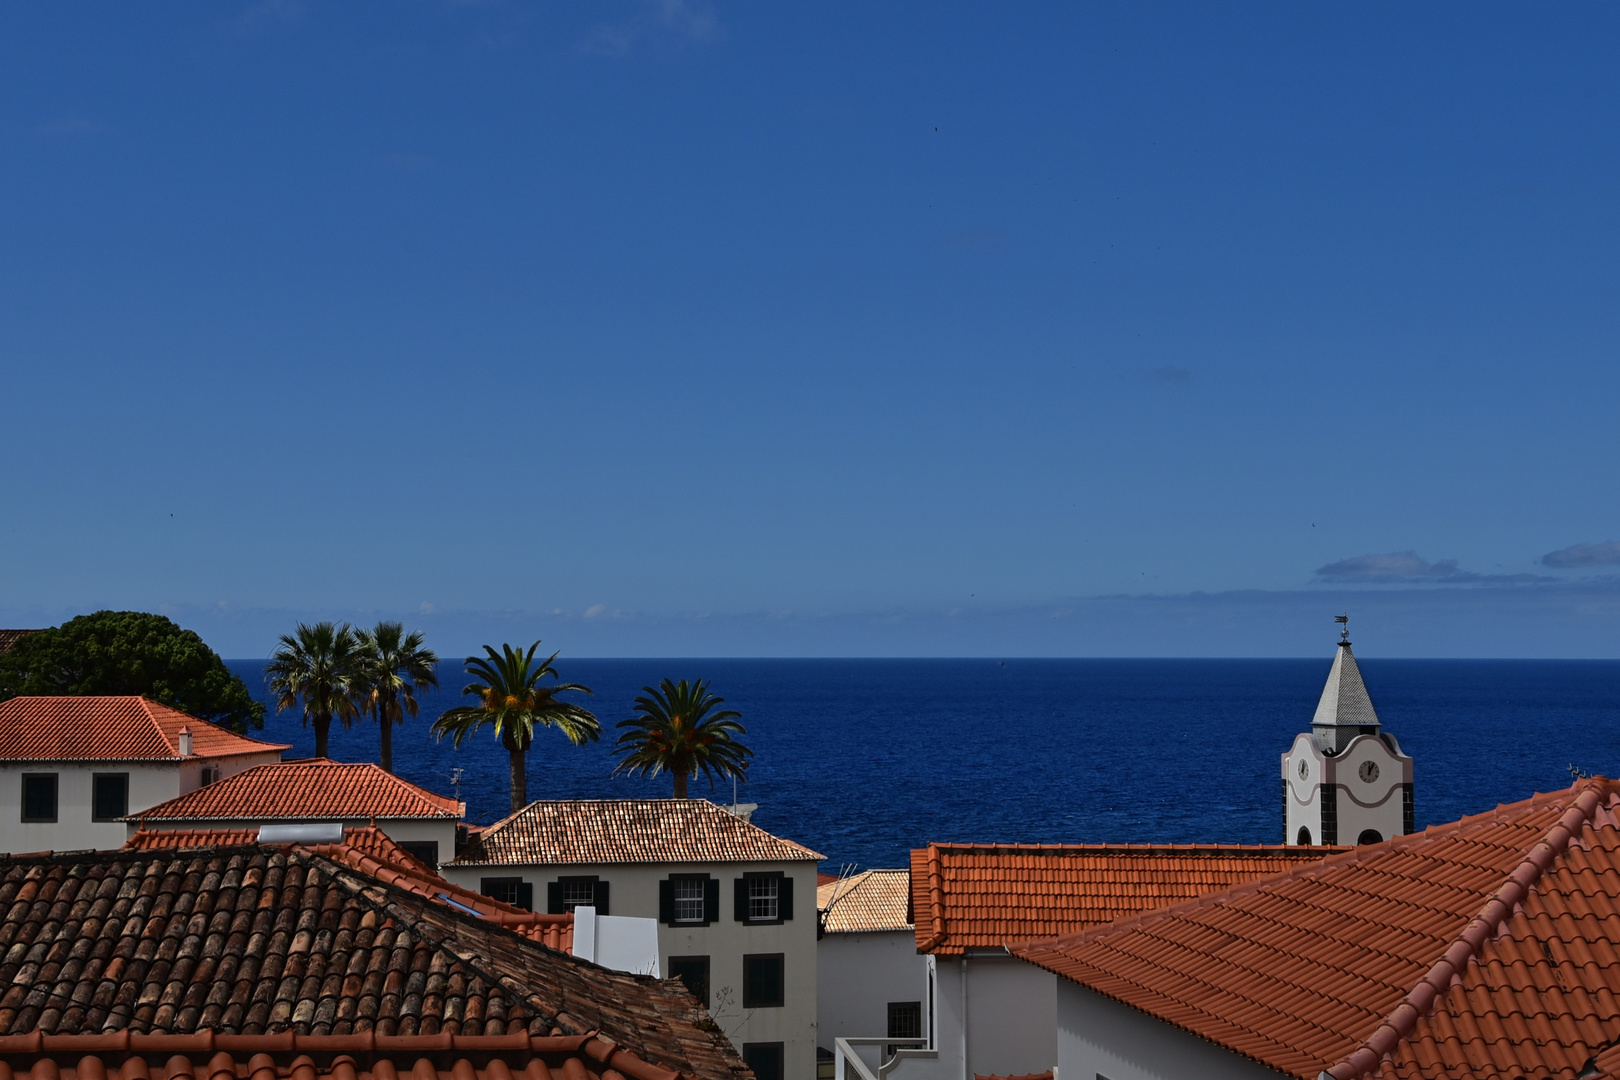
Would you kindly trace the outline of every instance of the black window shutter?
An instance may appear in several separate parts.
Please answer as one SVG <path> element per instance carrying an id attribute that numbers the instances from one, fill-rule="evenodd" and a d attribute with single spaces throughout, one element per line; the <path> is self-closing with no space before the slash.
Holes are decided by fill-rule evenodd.
<path id="1" fill-rule="evenodd" d="M 793 879 L 785 874 L 779 881 L 778 907 L 780 920 L 788 921 L 793 918 Z"/>
<path id="2" fill-rule="evenodd" d="M 609 882 L 598 880 L 594 886 L 593 893 L 594 905 L 598 916 L 609 916 Z"/>
<path id="3" fill-rule="evenodd" d="M 734 889 L 735 909 L 734 916 L 736 921 L 747 921 L 749 908 L 748 897 L 748 885 L 746 877 L 737 877 L 734 882 Z"/>
<path id="4" fill-rule="evenodd" d="M 565 910 L 561 882 L 549 882 L 547 886 L 547 911 L 551 914 L 564 914 Z"/>
<path id="5" fill-rule="evenodd" d="M 533 885 L 528 882 L 520 882 L 517 887 L 517 906 L 529 911 L 534 911 L 533 892 Z"/>
<path id="6" fill-rule="evenodd" d="M 705 879 L 704 886 L 704 918 L 706 922 L 712 923 L 720 921 L 720 883 L 718 879 L 710 877 Z"/>
<path id="7" fill-rule="evenodd" d="M 674 898 L 674 883 L 670 878 L 659 881 L 659 921 L 671 926 L 675 921 Z"/>

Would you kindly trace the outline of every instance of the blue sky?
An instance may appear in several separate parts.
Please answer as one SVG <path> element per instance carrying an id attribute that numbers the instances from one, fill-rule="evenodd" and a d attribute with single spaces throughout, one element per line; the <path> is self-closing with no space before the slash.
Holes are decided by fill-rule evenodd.
<path id="1" fill-rule="evenodd" d="M 1620 647 L 1616 341 L 1620 341 L 1620 88 L 1612 74 L 1620 10 L 1602 5 L 748 5 L 670 0 L 652 3 L 13 5 L 0 11 L 0 333 L 8 468 L 0 472 L 0 623 L 37 625 L 103 606 L 165 610 L 229 655 L 262 656 L 295 619 L 405 617 L 448 653 L 537 636 L 573 655 L 1322 655 L 1347 607 L 1363 651 L 1393 655 L 1613 656 Z"/>

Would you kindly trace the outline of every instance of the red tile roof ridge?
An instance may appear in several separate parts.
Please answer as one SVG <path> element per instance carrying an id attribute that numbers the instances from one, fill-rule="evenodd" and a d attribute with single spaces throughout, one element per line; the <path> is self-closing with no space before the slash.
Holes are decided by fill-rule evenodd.
<path id="1" fill-rule="evenodd" d="M 1175 853 L 1228 852 L 1250 854 L 1299 854 L 1302 846 L 1283 844 L 1176 843 L 1021 843 L 929 842 L 928 848 L 956 854 L 1053 853 L 1090 854 Z M 1311 851 L 1330 853 L 1351 850 L 1348 846 L 1323 846 L 1311 847 Z"/>
<path id="2" fill-rule="evenodd" d="M 143 695 L 23 695 L 0 701 L 0 755 L 8 759 L 46 761 L 180 761 L 179 732 L 189 729 L 193 739 L 192 759 L 217 758 L 284 752 L 291 746 L 258 740 Z"/>
<path id="3" fill-rule="evenodd" d="M 375 762 L 346 762 L 325 758 L 303 758 L 263 763 L 128 816 L 123 820 L 198 821 L 303 821 L 313 819 L 354 819 L 389 820 L 431 818 L 460 819 L 462 804 L 380 768 Z M 321 776 L 328 770 L 353 774 L 348 783 L 337 786 L 342 776 Z M 302 809 L 289 805 L 286 800 L 295 796 L 303 800 Z"/>
<path id="4" fill-rule="evenodd" d="M 1593 820 L 1608 795 L 1614 796 L 1614 783 L 1603 778 L 1581 781 L 1571 807 L 1535 846 L 1528 851 L 1522 861 L 1405 998 L 1358 1048 L 1320 1075 L 1323 1080 L 1351 1080 L 1371 1074 L 1432 1007 L 1437 998 L 1524 899 L 1530 888 L 1562 853 L 1582 826 Z"/>
<path id="5" fill-rule="evenodd" d="M 930 905 L 932 912 L 931 924 L 932 932 L 926 940 L 918 945 L 918 953 L 926 953 L 937 947 L 948 936 L 944 918 L 943 873 L 940 860 L 941 845 L 930 843 L 927 849 L 926 863 Z"/>
<path id="6" fill-rule="evenodd" d="M 1461 834 L 1468 826 L 1497 823 L 1503 811 L 1566 798 L 1571 789 L 1560 789 L 1552 792 L 1538 793 L 1517 803 L 1499 804 L 1494 810 L 1466 816 L 1452 822 L 1429 826 L 1422 831 L 1391 838 L 1380 843 L 1346 848 L 1311 848 L 1329 853 L 1316 860 L 1303 860 L 1301 865 L 1220 889 L 1165 907 L 1147 910 L 1074 934 L 1008 943 L 1010 952 L 1027 960 L 1059 947 L 1085 944 L 1096 938 L 1252 893 L 1281 881 L 1317 877 L 1338 866 L 1421 842 L 1425 838 L 1450 832 Z M 1606 778 L 1597 777 L 1580 783 L 1616 784 Z M 1297 845 L 1289 850 L 1302 850 Z"/>

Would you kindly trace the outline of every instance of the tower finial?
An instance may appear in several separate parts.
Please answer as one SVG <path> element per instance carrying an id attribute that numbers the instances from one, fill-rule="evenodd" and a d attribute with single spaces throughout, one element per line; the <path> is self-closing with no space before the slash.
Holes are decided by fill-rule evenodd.
<path id="1" fill-rule="evenodd" d="M 1335 616 L 1335 622 L 1342 625 L 1341 634 L 1341 644 L 1348 644 L 1349 640 L 1348 629 L 1348 613 Z"/>

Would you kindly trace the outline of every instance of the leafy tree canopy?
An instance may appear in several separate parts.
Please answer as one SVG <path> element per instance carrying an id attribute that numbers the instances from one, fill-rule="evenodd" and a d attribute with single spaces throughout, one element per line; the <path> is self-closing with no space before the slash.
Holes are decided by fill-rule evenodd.
<path id="1" fill-rule="evenodd" d="M 185 630 L 166 617 L 142 612 L 100 611 L 21 638 L 8 653 L 0 655 L 0 700 L 22 695 L 141 695 L 239 732 L 263 727 L 264 706 L 252 698 L 246 686 L 194 632 Z"/>

